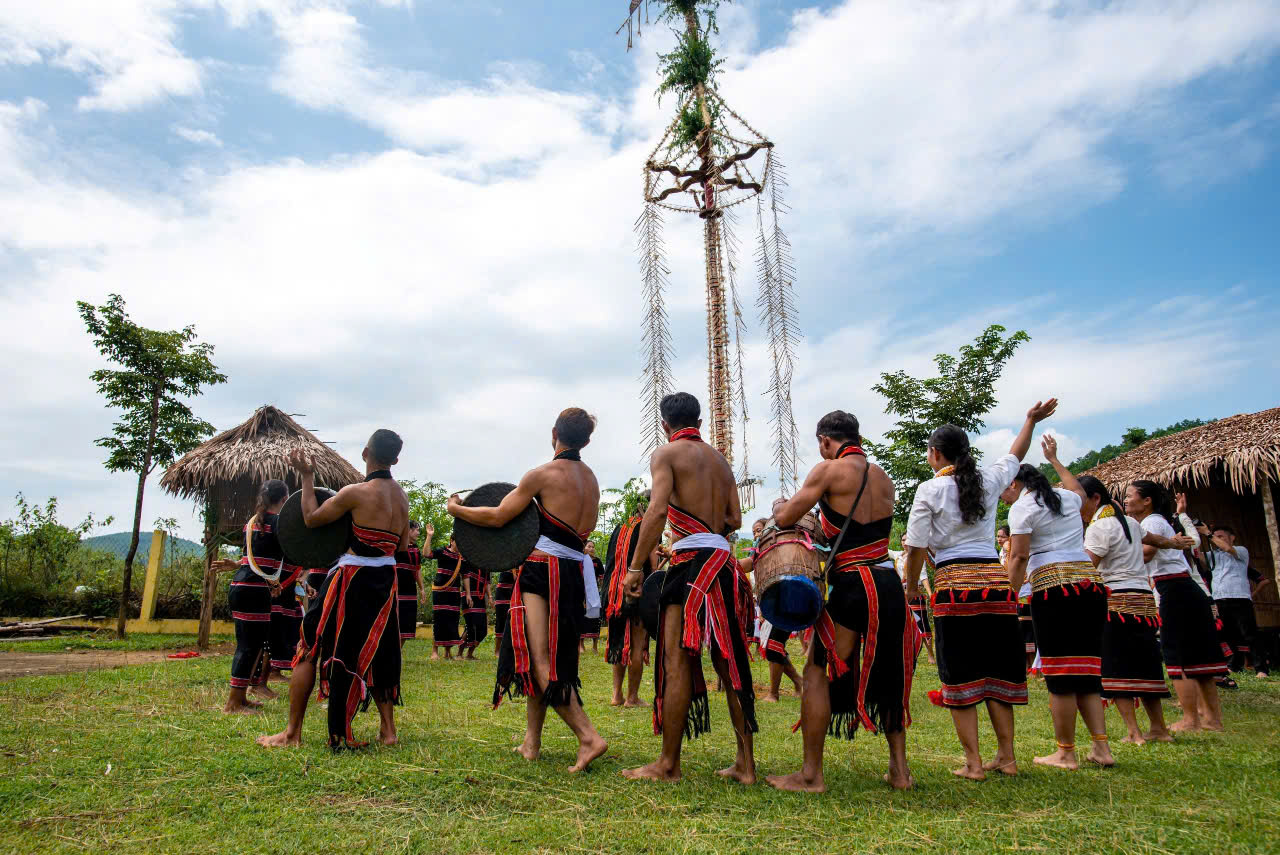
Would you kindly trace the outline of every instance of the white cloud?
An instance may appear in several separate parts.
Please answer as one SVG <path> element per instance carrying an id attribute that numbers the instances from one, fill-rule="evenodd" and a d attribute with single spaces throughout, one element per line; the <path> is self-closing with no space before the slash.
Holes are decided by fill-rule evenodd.
<path id="1" fill-rule="evenodd" d="M 306 107 L 353 118 L 385 133 L 402 148 L 312 161 L 199 151 L 201 169 L 172 174 L 145 187 L 122 185 L 80 140 L 62 139 L 37 101 L 0 105 L 0 261 L 10 264 L 0 296 L 0 380 L 24 402 L 0 420 L 0 488 L 46 486 L 96 511 L 129 507 L 129 479 L 104 475 L 93 441 L 111 424 L 86 377 L 98 361 L 75 316 L 73 301 L 122 292 L 139 322 L 165 328 L 194 323 L 233 382 L 198 401 L 199 412 L 226 428 L 268 401 L 298 413 L 353 460 L 370 429 L 387 424 L 406 434 L 404 474 L 464 487 L 493 478 L 511 479 L 546 455 L 550 422 L 563 405 L 580 402 L 602 418 L 588 457 L 608 484 L 638 472 L 638 294 L 631 228 L 638 202 L 638 168 L 671 109 L 653 104 L 651 77 L 641 74 L 628 99 L 549 88 L 520 66 L 499 66 L 485 81 L 465 85 L 378 64 L 354 5 L 293 0 L 223 0 L 217 4 L 233 27 L 268 21 L 282 48 L 269 85 Z M 1183 394 L 1185 386 L 1249 359 L 1248 343 L 1216 338 L 1185 349 L 1196 307 L 1170 302 L 1150 329 L 1136 327 L 1140 297 L 1082 318 L 1068 296 L 1048 295 L 1016 305 L 984 306 L 945 319 L 902 312 L 901 299 L 852 299 L 849 283 L 915 264 L 930 236 L 971 230 L 1007 214 L 1050 216 L 1120 190 L 1127 165 L 1109 152 L 1138 103 L 1274 53 L 1279 35 L 1274 3 L 1234 1 L 1093 5 L 981 0 L 864 2 L 800 13 L 783 43 L 761 54 L 737 54 L 722 87 L 732 106 L 775 138 L 792 170 L 792 220 L 803 289 L 832 295 L 832 310 L 802 347 L 793 393 L 804 455 L 813 464 L 812 424 L 831 407 L 854 410 L 872 437 L 889 427 L 872 385 L 882 370 L 930 373 L 933 353 L 957 348 L 990 321 L 1029 328 L 1034 336 L 1009 367 L 982 447 L 1003 442 L 1037 395 L 1061 396 L 1064 457 L 1075 452 L 1081 419 Z M 0 13 L 2 61 L 74 63 L 105 107 L 201 91 L 153 70 L 171 53 L 185 4 L 134 3 L 133 67 L 97 44 L 107 39 L 52 13 Z M 702 260 L 695 221 L 668 220 L 678 383 L 703 395 Z M 748 348 L 753 471 L 769 474 L 764 350 L 754 338 Z M 755 38 L 750 16 L 726 21 L 726 33 L 746 46 Z M 217 148 L 214 134 L 178 124 L 171 133 Z M 651 41 L 630 55 L 640 73 L 652 69 Z M 58 451 L 21 464 L 36 437 Z M 870 248 L 897 254 L 877 267 L 864 262 Z M 153 494 L 146 517 L 176 510 Z M 1098 379 L 1100 361 L 1124 366 Z M 224 109 L 235 112 L 235 93 L 223 93 Z"/>
<path id="2" fill-rule="evenodd" d="M 214 132 L 177 125 L 172 128 L 175 135 L 193 144 L 211 146 L 217 148 L 221 148 L 223 144 L 220 138 Z"/>

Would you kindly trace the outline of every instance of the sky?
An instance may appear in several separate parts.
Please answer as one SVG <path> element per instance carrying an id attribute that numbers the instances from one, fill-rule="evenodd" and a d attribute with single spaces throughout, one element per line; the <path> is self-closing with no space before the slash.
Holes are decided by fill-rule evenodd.
<path id="1" fill-rule="evenodd" d="M 192 402 L 220 431 L 242 422 L 261 404 L 279 405 L 354 462 L 372 429 L 392 426 L 407 440 L 397 475 L 462 488 L 517 476 L 550 457 L 550 425 L 563 406 L 585 406 L 600 422 L 585 457 L 607 487 L 642 472 L 640 285 L 632 226 L 642 207 L 641 169 L 676 105 L 656 99 L 656 54 L 673 42 L 665 27 L 648 25 L 627 51 L 624 0 L 524 3 L 483 0 L 0 0 L 0 383 L 0 519 L 13 515 L 13 496 L 58 497 L 64 521 L 114 514 L 113 530 L 128 528 L 136 480 L 105 471 L 95 443 L 113 424 L 88 375 L 102 365 L 74 305 L 122 294 L 135 321 L 165 330 L 193 324 L 230 380 Z M 802 341 L 792 391 L 805 471 L 817 460 L 812 425 L 831 408 L 853 411 L 873 438 L 892 425 L 873 386 L 882 371 L 930 372 L 933 354 L 957 349 L 993 322 L 1032 336 L 1008 365 L 978 447 L 1000 453 L 1037 398 L 1062 400 L 1051 423 L 1065 459 L 1117 440 L 1124 429 L 1251 412 L 1280 404 L 1273 330 L 1280 315 L 1280 0 L 854 0 L 823 2 L 743 0 L 722 7 L 717 46 L 725 62 L 717 89 L 733 108 L 774 142 L 790 179 L 786 227 L 794 248 Z M 676 384 L 706 400 L 704 285 L 698 221 L 667 216 Z M 766 357 L 759 320 L 749 308 L 746 346 L 750 469 L 764 478 L 762 506 L 778 491 L 770 465 Z M 150 482 L 142 522 L 174 516 L 187 537 L 199 534 L 195 508 L 160 491 Z M 746 257 L 743 302 L 754 306 L 754 269 Z"/>

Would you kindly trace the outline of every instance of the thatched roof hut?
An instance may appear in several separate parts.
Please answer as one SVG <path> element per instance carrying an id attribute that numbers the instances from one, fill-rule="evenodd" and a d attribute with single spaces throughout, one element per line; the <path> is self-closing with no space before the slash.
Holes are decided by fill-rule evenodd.
<path id="1" fill-rule="evenodd" d="M 260 484 L 269 479 L 283 479 L 293 491 L 298 488 L 298 480 L 287 459 L 294 449 L 303 449 L 314 461 L 316 484 L 336 489 L 360 481 L 363 476 L 347 461 L 286 414 L 273 406 L 267 405 L 258 409 L 247 421 L 208 440 L 170 466 L 161 480 L 161 487 L 173 495 L 195 500 L 205 508 L 205 542 L 207 557 L 198 646 L 207 648 L 216 579 L 212 566 L 212 560 L 221 542 L 240 542 L 242 529 L 252 514 Z"/>
<path id="2" fill-rule="evenodd" d="M 1189 513 L 1212 524 L 1227 524 L 1238 532 L 1238 541 L 1249 550 L 1254 567 L 1265 576 L 1275 580 L 1276 557 L 1280 555 L 1280 536 L 1277 532 L 1276 504 L 1280 502 L 1280 407 L 1255 413 L 1235 415 L 1202 426 L 1152 440 L 1088 471 L 1117 493 L 1136 480 L 1147 479 L 1187 494 Z M 1280 626 L 1280 604 L 1274 584 L 1264 591 L 1255 604 L 1260 625 Z"/>
<path id="3" fill-rule="evenodd" d="M 291 452 L 302 448 L 314 460 L 317 484 L 336 489 L 362 480 L 362 476 L 351 464 L 285 413 L 273 406 L 267 405 L 258 409 L 247 421 L 208 440 L 170 466 L 160 481 L 162 488 L 174 495 L 195 500 L 216 513 L 217 533 L 240 529 L 252 514 L 260 484 L 269 479 L 284 479 L 292 491 L 298 487 L 297 477 L 287 460 Z"/>

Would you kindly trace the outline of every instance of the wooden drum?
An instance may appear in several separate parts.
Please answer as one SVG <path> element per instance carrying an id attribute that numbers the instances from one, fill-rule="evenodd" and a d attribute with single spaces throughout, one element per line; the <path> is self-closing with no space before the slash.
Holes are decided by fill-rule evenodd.
<path id="1" fill-rule="evenodd" d="M 809 513 L 792 528 L 778 529 L 771 518 L 759 541 L 753 567 L 757 600 L 762 616 L 777 628 L 791 632 L 803 631 L 815 623 L 823 606 L 823 556 L 819 549 L 821 538 L 819 524 L 815 514 Z"/>

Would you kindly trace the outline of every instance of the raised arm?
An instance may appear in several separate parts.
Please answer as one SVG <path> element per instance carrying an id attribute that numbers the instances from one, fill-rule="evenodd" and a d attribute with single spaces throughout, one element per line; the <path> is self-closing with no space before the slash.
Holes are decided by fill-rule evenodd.
<path id="1" fill-rule="evenodd" d="M 307 528 L 319 527 L 338 520 L 355 506 L 355 491 L 358 485 L 349 485 L 341 489 L 332 497 L 322 504 L 317 503 L 314 490 L 314 468 L 310 457 L 300 449 L 295 449 L 290 455 L 289 461 L 299 476 L 302 494 L 301 507 L 304 523 Z"/>
<path id="2" fill-rule="evenodd" d="M 826 492 L 828 475 L 830 471 L 829 461 L 824 461 L 819 463 L 811 470 L 804 483 L 796 493 L 783 504 L 777 507 L 774 512 L 774 520 L 779 527 L 786 528 L 793 526 L 812 509 Z"/>
<path id="3" fill-rule="evenodd" d="M 665 448 L 658 448 L 651 457 L 651 499 L 640 526 L 636 547 L 625 582 L 628 595 L 638 597 L 641 593 L 644 560 L 657 546 L 666 523 L 670 500 L 674 486 L 674 472 L 668 460 Z"/>
<path id="4" fill-rule="evenodd" d="M 511 521 L 531 503 L 542 487 L 542 472 L 540 467 L 527 472 L 515 489 L 508 493 L 496 507 L 464 507 L 456 494 L 450 497 L 447 510 L 454 517 L 482 527 L 498 528 Z"/>
<path id="5" fill-rule="evenodd" d="M 1057 455 L 1057 441 L 1051 434 L 1045 434 L 1042 438 L 1042 450 L 1046 461 L 1050 463 L 1059 477 L 1063 488 L 1078 495 L 1082 500 L 1087 500 L 1087 495 L 1074 474 L 1062 464 Z"/>
<path id="6" fill-rule="evenodd" d="M 1030 447 L 1034 431 L 1035 425 L 1053 415 L 1056 410 L 1058 402 L 1055 397 L 1043 402 L 1039 401 L 1028 410 L 1023 426 L 1011 446 L 1010 453 L 1020 461 L 1024 459 Z"/>

